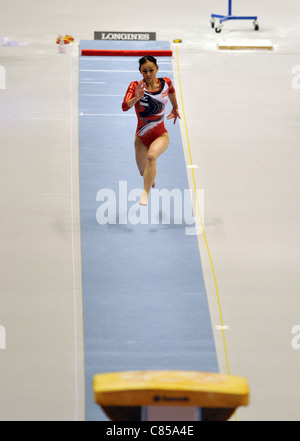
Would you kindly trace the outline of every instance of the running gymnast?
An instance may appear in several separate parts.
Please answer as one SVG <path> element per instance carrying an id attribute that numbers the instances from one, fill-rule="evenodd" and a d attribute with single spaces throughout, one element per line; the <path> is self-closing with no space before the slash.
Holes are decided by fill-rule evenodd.
<path id="1" fill-rule="evenodd" d="M 152 56 L 146 55 L 139 60 L 139 70 L 143 77 L 142 81 L 134 81 L 129 85 L 122 104 L 123 111 L 127 111 L 134 106 L 138 120 L 134 143 L 135 147 L 135 154 L 137 166 L 144 181 L 144 188 L 139 203 L 144 206 L 148 206 L 148 199 L 151 187 L 155 187 L 155 178 L 157 171 L 157 159 L 167 148 L 169 144 L 169 136 L 164 124 L 165 108 L 169 98 L 173 107 L 171 112 L 167 117 L 168 120 L 174 118 L 174 125 L 178 117 L 181 118 L 178 111 L 178 106 L 174 87 L 170 79 L 166 77 L 161 78 L 157 78 L 156 75 L 159 69 L 156 59 Z"/>

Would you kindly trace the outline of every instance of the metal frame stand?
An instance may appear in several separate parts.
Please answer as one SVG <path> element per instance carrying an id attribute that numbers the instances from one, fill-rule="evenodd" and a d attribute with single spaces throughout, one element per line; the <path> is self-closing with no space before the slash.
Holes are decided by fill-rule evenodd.
<path id="1" fill-rule="evenodd" d="M 230 20 L 253 20 L 254 30 L 257 31 L 259 30 L 258 20 L 257 22 L 258 17 L 256 16 L 236 16 L 232 15 L 232 0 L 229 0 L 228 9 L 228 15 L 211 14 L 211 18 L 210 23 L 211 21 L 211 27 L 216 29 L 215 30 L 215 32 L 220 33 L 224 22 Z M 215 18 L 219 19 L 219 25 L 215 27 Z"/>

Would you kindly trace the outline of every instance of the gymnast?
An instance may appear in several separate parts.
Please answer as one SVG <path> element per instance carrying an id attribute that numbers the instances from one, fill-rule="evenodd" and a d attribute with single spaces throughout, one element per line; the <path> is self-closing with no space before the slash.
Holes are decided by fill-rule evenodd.
<path id="1" fill-rule="evenodd" d="M 137 127 L 135 137 L 135 156 L 138 169 L 144 181 L 144 188 L 139 203 L 144 206 L 148 206 L 148 199 L 151 187 L 155 187 L 155 179 L 157 171 L 157 159 L 167 148 L 169 144 L 169 136 L 164 124 L 165 109 L 169 98 L 173 107 L 171 112 L 167 117 L 168 120 L 174 118 L 174 125 L 178 117 L 181 118 L 179 114 L 175 90 L 171 80 L 167 77 L 157 78 L 156 76 L 159 69 L 156 59 L 152 56 L 146 55 L 139 60 L 139 70 L 143 77 L 142 81 L 134 81 L 129 85 L 122 104 L 123 111 L 126 111 L 135 106 L 137 118 Z"/>

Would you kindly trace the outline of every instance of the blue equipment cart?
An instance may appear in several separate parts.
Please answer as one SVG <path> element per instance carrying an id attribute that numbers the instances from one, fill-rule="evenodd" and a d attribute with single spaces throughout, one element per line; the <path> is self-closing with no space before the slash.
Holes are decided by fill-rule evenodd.
<path id="1" fill-rule="evenodd" d="M 229 0 L 228 9 L 228 15 L 211 14 L 211 20 L 210 20 L 212 29 L 213 28 L 215 28 L 215 32 L 220 33 L 224 22 L 230 20 L 253 20 L 254 30 L 257 31 L 259 30 L 258 20 L 258 16 L 236 16 L 232 15 L 232 0 Z M 216 27 L 215 24 L 216 18 L 219 19 L 219 23 Z"/>

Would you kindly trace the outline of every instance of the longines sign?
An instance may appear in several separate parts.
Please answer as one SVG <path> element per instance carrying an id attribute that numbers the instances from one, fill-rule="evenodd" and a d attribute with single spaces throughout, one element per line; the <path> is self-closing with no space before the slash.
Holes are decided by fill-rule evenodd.
<path id="1" fill-rule="evenodd" d="M 94 33 L 94 39 L 97 40 L 128 40 L 141 41 L 156 40 L 156 33 L 154 32 L 114 32 L 100 31 Z"/>

